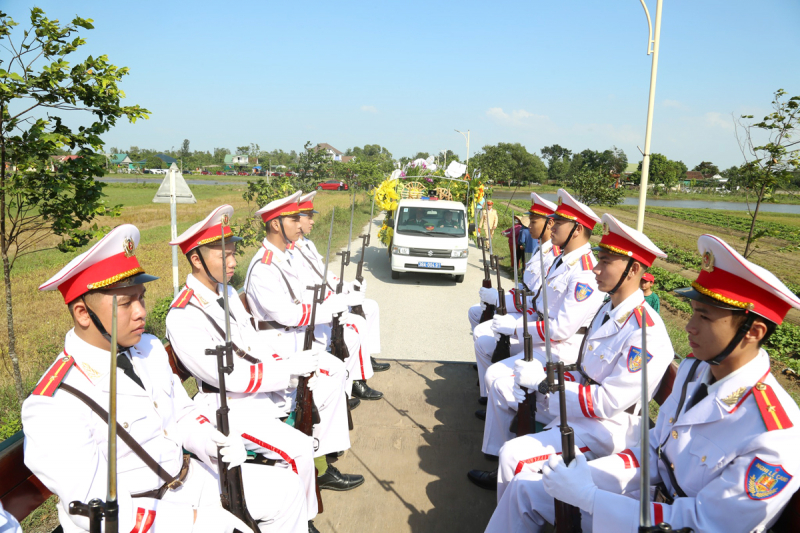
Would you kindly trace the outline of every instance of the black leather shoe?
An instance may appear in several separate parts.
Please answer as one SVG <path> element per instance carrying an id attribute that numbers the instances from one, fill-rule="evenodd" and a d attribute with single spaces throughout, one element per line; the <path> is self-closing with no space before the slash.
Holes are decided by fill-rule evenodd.
<path id="1" fill-rule="evenodd" d="M 488 397 L 479 397 L 478 403 L 481 405 L 486 406 L 488 403 Z"/>
<path id="2" fill-rule="evenodd" d="M 354 396 L 347 400 L 351 411 L 356 409 L 359 406 L 361 402 L 359 398 Z"/>
<path id="3" fill-rule="evenodd" d="M 371 388 L 367 385 L 365 380 L 355 380 L 353 384 L 352 392 L 353 396 L 365 400 L 378 400 L 383 397 L 383 393 Z"/>
<path id="4" fill-rule="evenodd" d="M 486 453 L 484 453 L 484 456 L 486 460 L 493 462 L 497 462 L 499 461 L 499 457 L 498 456 Z"/>
<path id="5" fill-rule="evenodd" d="M 486 410 L 484 409 L 480 409 L 475 411 L 475 416 L 480 420 L 485 421 L 486 417 Z"/>
<path id="6" fill-rule="evenodd" d="M 377 362 L 374 358 L 370 356 L 371 365 L 372 365 L 373 372 L 381 372 L 389 370 L 390 366 L 391 366 L 390 363 L 383 363 Z"/>
<path id="7" fill-rule="evenodd" d="M 478 371 L 478 365 L 476 364 L 472 364 L 473 369 L 476 371 Z"/>
<path id="8" fill-rule="evenodd" d="M 474 470 L 470 470 L 467 475 L 470 481 L 479 487 L 487 490 L 496 491 L 497 489 L 497 470 L 492 471 Z"/>
<path id="9" fill-rule="evenodd" d="M 319 487 L 321 489 L 339 491 L 346 491 L 351 490 L 363 484 L 365 480 L 363 476 L 357 475 L 342 474 L 336 467 L 329 465 L 325 474 L 318 477 Z"/>
<path id="10" fill-rule="evenodd" d="M 326 455 L 327 460 L 331 463 L 336 461 L 344 455 L 344 451 L 341 451 L 337 452 L 333 452 Z"/>
<path id="11" fill-rule="evenodd" d="M 320 533 L 319 531 L 314 525 L 312 520 L 309 520 L 308 523 L 308 532 L 311 533 Z"/>

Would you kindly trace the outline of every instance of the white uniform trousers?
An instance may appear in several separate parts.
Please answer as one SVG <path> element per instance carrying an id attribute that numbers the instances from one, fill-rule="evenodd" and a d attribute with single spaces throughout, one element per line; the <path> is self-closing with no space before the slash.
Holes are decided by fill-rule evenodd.
<path id="1" fill-rule="evenodd" d="M 507 359 L 494 364 L 488 368 L 484 377 L 488 393 L 488 397 L 483 439 L 482 452 L 497 456 L 503 444 L 516 436 L 509 429 L 518 408 L 518 404 L 513 394 L 514 380 L 514 366 L 516 361 L 522 359 L 523 355 L 520 351 Z M 541 395 L 537 393 L 537 406 L 536 421 L 548 425 L 555 417 L 548 412 L 546 399 Z"/>
<path id="2" fill-rule="evenodd" d="M 319 457 L 326 454 L 350 449 L 350 440 L 347 413 L 347 397 L 345 393 L 345 383 L 347 375 L 343 363 L 336 357 L 324 351 L 320 356 L 320 369 L 337 369 L 330 375 L 326 375 L 321 371 L 313 394 L 315 403 L 319 411 L 321 422 L 313 427 L 313 436 L 317 441 L 314 457 Z"/>
<path id="3" fill-rule="evenodd" d="M 475 356 L 478 368 L 479 384 L 480 397 L 488 397 L 488 390 L 485 375 L 488 369 L 492 364 L 491 360 L 497 344 L 497 341 L 491 328 L 491 321 L 487 321 L 477 326 L 473 332 L 474 348 Z M 523 347 L 515 337 L 511 337 L 510 352 L 512 356 L 521 352 Z"/>
<path id="4" fill-rule="evenodd" d="M 260 532 L 288 533 L 304 533 L 308 531 L 308 523 L 305 494 L 299 477 L 286 469 L 245 463 L 242 468 L 246 504 L 250 515 L 258 522 Z M 176 490 L 167 491 L 161 501 L 190 504 L 196 507 L 209 506 L 221 506 L 218 475 L 202 462 L 192 459 L 190 463 L 190 469 L 185 483 Z"/>
<path id="5" fill-rule="evenodd" d="M 499 455 L 497 500 L 500 501 L 508 485 L 513 478 L 523 472 L 540 472 L 544 462 L 548 460 L 553 453 L 560 454 L 562 449 L 561 433 L 558 426 L 555 422 L 552 427 L 538 433 L 513 438 L 505 443 L 501 449 Z M 575 444 L 586 456 L 589 461 L 597 457 L 586 445 L 580 433 L 574 433 Z"/>
<path id="6" fill-rule="evenodd" d="M 378 303 L 374 300 L 370 299 L 365 299 L 362 305 L 366 321 L 366 334 L 362 339 L 362 345 L 369 356 L 381 353 L 380 326 L 380 315 Z"/>
<path id="7" fill-rule="evenodd" d="M 374 375 L 368 353 L 362 348 L 361 335 L 366 333 L 366 321 L 359 316 L 348 313 L 343 327 L 345 345 L 347 346 L 348 356 L 344 361 L 347 376 L 344 389 L 349 398 L 352 390 L 352 384 L 354 380 L 368 379 Z M 318 340 L 325 343 L 326 347 L 330 347 L 331 324 L 320 324 L 315 327 L 315 335 Z"/>
<path id="8" fill-rule="evenodd" d="M 318 512 L 318 505 L 315 492 L 316 476 L 314 461 L 314 440 L 300 432 L 278 419 L 261 419 L 237 420 L 231 410 L 231 422 L 232 430 L 241 435 L 249 443 L 259 446 L 258 453 L 277 461 L 276 466 L 284 468 L 289 472 L 299 477 L 301 481 L 305 492 L 308 520 L 314 519 Z"/>

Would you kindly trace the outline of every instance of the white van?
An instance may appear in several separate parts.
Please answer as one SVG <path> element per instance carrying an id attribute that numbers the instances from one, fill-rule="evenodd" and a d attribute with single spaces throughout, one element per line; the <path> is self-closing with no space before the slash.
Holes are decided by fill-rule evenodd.
<path id="1" fill-rule="evenodd" d="M 398 279 L 401 272 L 421 272 L 453 275 L 457 282 L 462 282 L 467 269 L 468 245 L 468 223 L 465 206 L 461 202 L 435 200 L 405 199 L 400 201 L 394 215 L 393 234 L 391 252 L 392 279 Z"/>

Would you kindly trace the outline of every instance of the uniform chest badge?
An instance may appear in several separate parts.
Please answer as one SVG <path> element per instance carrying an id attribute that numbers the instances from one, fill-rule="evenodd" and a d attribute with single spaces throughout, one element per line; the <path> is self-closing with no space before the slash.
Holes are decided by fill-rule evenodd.
<path id="1" fill-rule="evenodd" d="M 628 354 L 627 359 L 627 367 L 629 372 L 633 373 L 640 372 L 642 363 L 642 358 L 641 354 L 642 352 L 641 348 L 635 347 L 631 347 Z M 652 359 L 653 355 L 648 352 L 647 357 L 648 364 Z"/>
<path id="2" fill-rule="evenodd" d="M 575 298 L 577 302 L 582 302 L 589 298 L 593 294 L 594 290 L 587 284 L 581 283 L 577 283 L 575 290 Z"/>
<path id="3" fill-rule="evenodd" d="M 780 465 L 774 465 L 766 462 L 755 456 L 749 467 L 746 476 L 746 491 L 749 498 L 755 500 L 762 500 L 772 498 L 783 490 L 789 483 L 793 476 L 789 475 Z"/>

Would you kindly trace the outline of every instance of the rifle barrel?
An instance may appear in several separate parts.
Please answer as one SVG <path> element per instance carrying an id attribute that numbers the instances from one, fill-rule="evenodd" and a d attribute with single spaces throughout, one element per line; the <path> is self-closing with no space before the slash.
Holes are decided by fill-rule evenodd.
<path id="1" fill-rule="evenodd" d="M 640 423 L 641 439 L 640 500 L 640 527 L 652 527 L 650 512 L 650 497 L 649 490 L 650 476 L 649 453 L 649 401 L 647 367 L 647 318 L 645 308 L 642 304 L 642 315 L 641 380 L 641 419 Z"/>
<path id="2" fill-rule="evenodd" d="M 110 358 L 109 393 L 108 428 L 108 480 L 107 495 L 106 502 L 117 501 L 117 437 L 116 424 L 117 418 L 116 414 L 117 408 L 117 338 L 118 334 L 117 329 L 117 319 L 118 307 L 117 296 L 113 294 L 112 301 L 112 312 Z"/>

